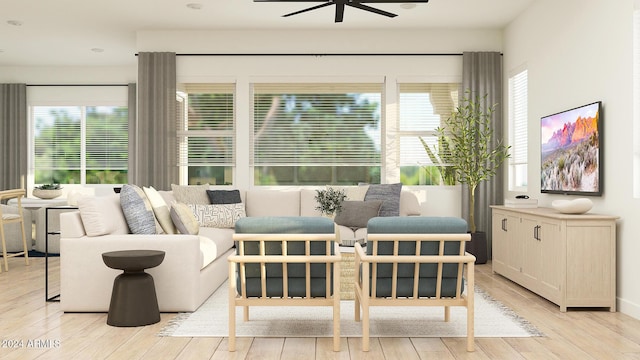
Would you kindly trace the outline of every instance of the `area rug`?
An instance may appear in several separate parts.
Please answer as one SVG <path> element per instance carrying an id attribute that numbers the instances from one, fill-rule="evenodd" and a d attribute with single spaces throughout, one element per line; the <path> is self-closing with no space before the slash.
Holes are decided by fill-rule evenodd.
<path id="1" fill-rule="evenodd" d="M 294 307 L 250 307 L 250 321 L 242 322 L 242 308 L 236 308 L 236 331 L 238 337 L 331 337 L 333 329 L 332 316 L 332 309 L 328 307 Z M 443 322 L 443 307 L 374 307 L 370 312 L 370 337 L 466 337 L 466 309 L 452 306 L 450 322 Z M 196 312 L 179 314 L 160 332 L 158 336 L 193 337 L 228 337 L 228 286 L 226 281 Z M 475 306 L 475 337 L 523 337 L 544 336 L 541 332 L 527 321 L 480 289 L 476 287 Z M 354 320 L 354 301 L 344 300 L 341 303 L 341 316 L 340 331 L 342 337 L 362 337 L 361 323 Z"/>

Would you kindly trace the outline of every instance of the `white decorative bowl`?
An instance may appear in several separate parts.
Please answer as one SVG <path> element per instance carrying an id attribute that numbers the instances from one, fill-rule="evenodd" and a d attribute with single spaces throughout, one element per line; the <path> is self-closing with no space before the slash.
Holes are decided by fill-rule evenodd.
<path id="1" fill-rule="evenodd" d="M 582 214 L 588 212 L 592 208 L 593 204 L 591 200 L 587 198 L 580 198 L 572 200 L 556 200 L 551 203 L 552 207 L 562 213 L 569 214 Z"/>
<path id="2" fill-rule="evenodd" d="M 58 197 L 62 195 L 62 189 L 37 189 L 33 188 L 32 195 L 38 198 L 43 199 L 53 199 Z"/>

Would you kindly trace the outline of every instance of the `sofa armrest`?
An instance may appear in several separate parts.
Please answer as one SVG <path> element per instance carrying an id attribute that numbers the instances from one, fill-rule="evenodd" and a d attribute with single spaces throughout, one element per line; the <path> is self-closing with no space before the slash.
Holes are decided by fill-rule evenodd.
<path id="1" fill-rule="evenodd" d="M 109 268 L 103 263 L 102 253 L 111 251 L 144 249 L 165 251 L 165 260 L 157 267 L 147 270 L 154 278 L 159 306 L 164 311 L 173 311 L 178 308 L 197 308 L 196 298 L 188 299 L 194 306 L 176 305 L 174 301 L 188 301 L 176 296 L 176 293 L 185 294 L 197 294 L 199 286 L 201 257 L 199 237 L 194 235 L 109 235 L 93 237 L 66 237 L 66 232 L 60 241 L 61 307 L 63 311 L 99 312 L 108 310 L 114 278 L 122 272 Z"/>

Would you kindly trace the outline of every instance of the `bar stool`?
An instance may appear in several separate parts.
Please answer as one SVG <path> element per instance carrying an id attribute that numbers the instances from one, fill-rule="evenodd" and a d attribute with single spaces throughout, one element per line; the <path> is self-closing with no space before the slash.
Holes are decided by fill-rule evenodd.
<path id="1" fill-rule="evenodd" d="M 16 198 L 17 202 L 18 213 L 4 213 L 1 205 L 0 207 L 0 236 L 2 244 L 2 254 L 4 261 L 5 270 L 8 271 L 8 257 L 15 257 L 23 255 L 25 259 L 25 264 L 29 266 L 28 251 L 29 251 L 27 245 L 24 224 L 24 218 L 22 204 L 22 198 L 26 195 L 26 191 L 23 189 L 12 189 L 10 190 L 0 191 L 0 203 L 4 203 L 8 200 Z M 7 249 L 5 235 L 5 224 L 18 223 L 20 226 L 22 236 L 23 250 L 22 252 L 7 254 Z M 0 272 L 2 272 L 1 265 L 0 266 Z"/>

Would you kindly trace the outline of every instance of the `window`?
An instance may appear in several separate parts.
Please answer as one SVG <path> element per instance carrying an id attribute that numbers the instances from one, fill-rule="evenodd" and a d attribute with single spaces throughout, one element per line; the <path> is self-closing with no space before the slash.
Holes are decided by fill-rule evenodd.
<path id="1" fill-rule="evenodd" d="M 214 185 L 233 184 L 233 170 L 235 165 L 234 148 L 235 139 L 234 84 L 183 84 L 177 98 L 178 103 L 177 113 L 179 164 L 181 171 L 182 183 L 193 184 L 201 184 L 208 183 Z"/>
<path id="2" fill-rule="evenodd" d="M 308 185 L 374 183 L 380 183 L 381 154 L 380 156 L 382 84 L 254 84 L 253 89 L 253 110 L 250 163 L 254 167 L 254 185 Z"/>
<path id="3" fill-rule="evenodd" d="M 399 146 L 400 170 L 401 182 L 406 185 L 451 185 L 455 183 L 450 167 L 446 160 L 446 146 L 442 139 L 438 139 L 436 129 L 441 125 L 443 120 L 447 119 L 457 106 L 460 83 L 415 83 L 415 84 L 399 84 L 399 121 L 397 142 Z"/>
<path id="4" fill-rule="evenodd" d="M 128 107 L 116 106 L 31 106 L 31 113 L 34 136 L 34 183 L 39 184 L 50 183 L 73 184 L 120 184 L 127 183 L 128 150 Z"/>
<path id="5" fill-rule="evenodd" d="M 508 85 L 509 137 L 509 144 L 511 147 L 511 155 L 509 159 L 509 191 L 526 191 L 527 185 L 528 149 L 528 87 L 527 70 L 523 70 L 510 77 Z"/>

